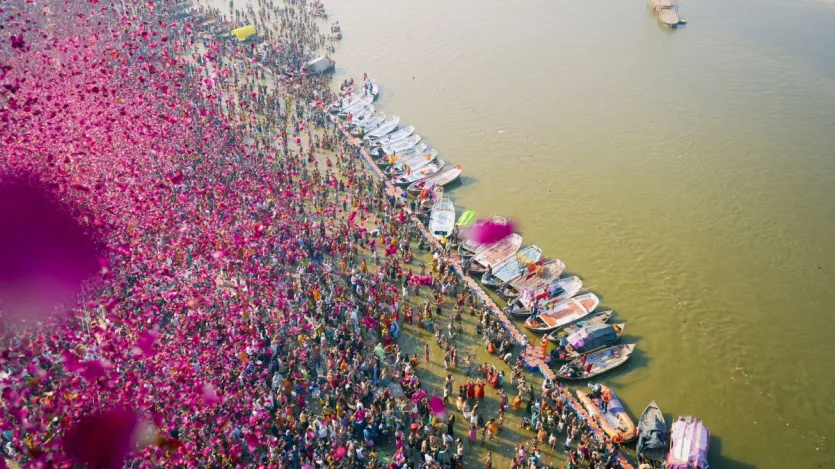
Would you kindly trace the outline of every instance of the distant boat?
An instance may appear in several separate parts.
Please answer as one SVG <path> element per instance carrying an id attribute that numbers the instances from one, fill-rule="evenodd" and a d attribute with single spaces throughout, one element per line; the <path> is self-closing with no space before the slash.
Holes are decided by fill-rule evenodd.
<path id="1" fill-rule="evenodd" d="M 431 161 L 438 157 L 438 152 L 435 148 L 427 149 L 425 143 L 422 142 L 413 147 L 399 154 L 389 155 L 385 155 L 377 160 L 378 164 L 383 165 L 389 165 L 385 172 L 390 175 L 398 174 L 404 171 L 406 166 L 410 166 L 423 161 Z"/>
<path id="2" fill-rule="evenodd" d="M 373 131 L 367 133 L 363 138 L 367 140 L 375 138 L 379 138 L 386 135 L 391 132 L 395 131 L 399 124 L 400 120 L 400 116 L 393 116 Z"/>
<path id="3" fill-rule="evenodd" d="M 451 200 L 447 196 L 436 201 L 431 211 L 428 225 L 428 229 L 431 235 L 437 239 L 446 238 L 451 234 L 455 226 L 455 209 Z"/>
<path id="4" fill-rule="evenodd" d="M 543 252 L 541 248 L 532 245 L 521 249 L 501 264 L 494 268 L 492 274 L 484 274 L 481 281 L 482 284 L 490 287 L 497 288 L 510 281 L 515 279 L 520 276 L 525 272 L 526 267 L 539 261 Z"/>
<path id="5" fill-rule="evenodd" d="M 564 365 L 557 374 L 559 378 L 566 380 L 583 380 L 593 378 L 623 365 L 633 353 L 635 347 L 634 343 L 609 347 L 583 356 Z M 585 367 L 583 364 L 585 360 Z"/>
<path id="6" fill-rule="evenodd" d="M 591 417 L 596 419 L 602 429 L 610 438 L 621 443 L 629 442 L 635 439 L 637 435 L 637 430 L 634 423 L 626 411 L 613 391 L 602 384 L 598 384 L 600 391 L 599 395 L 589 394 L 581 390 L 576 391 L 577 398 L 583 406 L 589 413 Z M 602 406 L 602 393 L 609 393 L 610 399 L 604 412 Z"/>
<path id="7" fill-rule="evenodd" d="M 677 6 L 669 0 L 649 0 L 650 9 L 655 12 L 660 23 L 669 28 L 674 28 L 680 24 L 687 22 L 680 18 L 677 11 Z"/>
<path id="8" fill-rule="evenodd" d="M 698 418 L 690 416 L 680 417 L 673 423 L 670 437 L 671 441 L 671 447 L 667 457 L 666 469 L 705 469 L 709 467 L 707 458 L 709 450 L 710 432 Z"/>
<path id="9" fill-rule="evenodd" d="M 434 154 L 430 154 L 423 158 L 417 158 L 407 164 L 405 164 L 401 167 L 397 167 L 393 166 L 389 168 L 391 170 L 386 172 L 393 178 L 397 178 L 405 175 L 411 172 L 419 171 L 425 167 L 438 161 Z"/>
<path id="10" fill-rule="evenodd" d="M 667 455 L 670 443 L 669 444 L 668 429 L 663 414 L 654 400 L 645 409 L 640 417 L 638 426 L 639 432 L 637 444 L 637 453 L 639 460 L 643 457 L 660 465 L 664 462 Z"/>
<path id="11" fill-rule="evenodd" d="M 380 147 L 394 143 L 402 140 L 410 136 L 415 132 L 415 128 L 412 126 L 402 128 L 394 132 L 384 136 L 380 137 L 370 137 L 371 145 L 378 147 Z"/>
<path id="12" fill-rule="evenodd" d="M 404 139 L 386 146 L 382 148 L 383 152 L 387 155 L 393 155 L 399 152 L 408 150 L 418 144 L 421 139 L 421 135 L 415 134 Z"/>
<path id="13" fill-rule="evenodd" d="M 567 362 L 578 358 L 583 354 L 590 353 L 613 345 L 619 341 L 625 329 L 625 323 L 615 324 L 600 323 L 596 324 L 588 325 L 564 337 L 566 345 L 564 349 L 558 347 L 553 349 L 551 357 L 553 362 Z"/>
<path id="14" fill-rule="evenodd" d="M 470 272 L 481 273 L 486 272 L 493 266 L 501 265 L 503 262 L 515 254 L 517 250 L 521 247 L 522 239 L 520 235 L 514 233 L 509 236 L 502 239 L 487 246 L 482 250 L 474 255 L 470 263 Z"/>
<path id="15" fill-rule="evenodd" d="M 459 164 L 455 166 L 447 166 L 440 171 L 418 182 L 410 184 L 407 188 L 407 192 L 413 195 L 418 195 L 422 189 L 426 187 L 433 188 L 443 187 L 451 183 L 459 178 L 462 172 L 462 168 Z"/>
<path id="16" fill-rule="evenodd" d="M 461 243 L 458 248 L 458 252 L 460 256 L 471 256 L 482 247 L 466 239 L 464 239 Z M 492 216 L 487 220 L 493 223 L 500 224 L 504 224 L 508 222 L 504 217 L 500 216 Z"/>
<path id="17" fill-rule="evenodd" d="M 583 282 L 578 276 L 572 276 L 571 277 L 561 278 L 554 283 L 546 287 L 539 290 L 522 290 L 522 294 L 518 295 L 511 301 L 512 309 L 511 314 L 518 316 L 526 316 L 530 314 L 535 303 L 539 300 L 539 311 L 546 311 L 554 305 L 574 296 L 582 289 Z"/>
<path id="18" fill-rule="evenodd" d="M 346 117 L 351 114 L 355 111 L 359 111 L 367 106 L 371 105 L 373 98 L 369 96 L 364 96 L 358 100 L 347 107 L 339 111 L 338 115 L 341 117 Z"/>
<path id="19" fill-rule="evenodd" d="M 608 310 L 590 314 L 584 319 L 564 327 L 556 329 L 547 335 L 546 338 L 550 341 L 559 342 L 561 337 L 564 337 L 574 333 L 585 327 L 595 324 L 607 323 L 613 314 L 613 310 Z"/>
<path id="20" fill-rule="evenodd" d="M 540 332 L 548 332 L 580 320 L 589 315 L 599 304 L 599 298 L 591 292 L 569 299 L 555 305 L 550 309 L 544 312 L 540 312 L 535 316 L 531 316 L 525 323 L 525 327 L 533 331 Z"/>
<path id="21" fill-rule="evenodd" d="M 441 171 L 445 165 L 445 161 L 438 159 L 430 163 L 417 170 L 408 170 L 406 173 L 394 178 L 393 183 L 399 186 L 407 186 L 416 182 L 422 181 Z"/>
<path id="22" fill-rule="evenodd" d="M 566 266 L 560 259 L 548 259 L 528 266 L 528 270 L 522 275 L 508 282 L 500 291 L 500 295 L 505 298 L 515 298 L 525 291 L 538 291 L 544 289 L 557 282 L 564 271 Z"/>

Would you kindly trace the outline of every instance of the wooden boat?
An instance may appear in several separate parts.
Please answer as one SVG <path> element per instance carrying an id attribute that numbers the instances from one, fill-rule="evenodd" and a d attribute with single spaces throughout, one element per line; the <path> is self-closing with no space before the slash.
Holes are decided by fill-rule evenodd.
<path id="1" fill-rule="evenodd" d="M 544 289 L 557 282 L 565 269 L 565 263 L 559 259 L 550 259 L 545 261 L 541 260 L 535 264 L 528 266 L 528 270 L 522 275 L 512 280 L 502 287 L 500 291 L 500 295 L 505 298 L 514 298 L 520 295 L 524 291 L 536 291 Z"/>
<path id="2" fill-rule="evenodd" d="M 407 172 L 393 179 L 393 183 L 399 186 L 407 186 L 416 182 L 424 180 L 444 169 L 445 164 L 444 160 L 438 159 L 417 170 L 407 170 Z"/>
<path id="3" fill-rule="evenodd" d="M 415 128 L 412 126 L 402 128 L 394 132 L 379 138 L 373 137 L 370 139 L 371 145 L 375 146 L 380 147 L 396 142 L 400 141 L 410 136 L 415 132 Z"/>
<path id="4" fill-rule="evenodd" d="M 679 24 L 680 22 L 677 12 L 671 8 L 665 8 L 658 11 L 658 19 L 665 27 L 672 28 Z"/>
<path id="5" fill-rule="evenodd" d="M 429 214 L 434 206 L 435 202 L 443 198 L 444 192 L 443 187 L 437 187 L 431 192 L 430 196 L 425 199 L 420 201 L 416 208 L 416 215 L 420 216 L 424 216 Z"/>
<path id="6" fill-rule="evenodd" d="M 458 254 L 463 257 L 468 257 L 473 255 L 482 247 L 474 243 L 467 240 L 463 240 L 458 248 Z M 503 224 L 507 222 L 506 218 L 499 216 L 491 216 L 488 220 L 493 223 L 499 224 Z"/>
<path id="7" fill-rule="evenodd" d="M 639 459 L 647 459 L 661 465 L 666 459 L 669 447 L 668 429 L 663 414 L 654 400 L 644 410 L 639 420 L 638 428 L 637 454 Z"/>
<path id="8" fill-rule="evenodd" d="M 541 311 L 536 315 L 531 317 L 526 320 L 525 325 L 529 330 L 540 332 L 548 332 L 580 320 L 589 315 L 599 304 L 599 298 L 591 292 L 577 297 L 562 301 L 546 311 Z"/>
<path id="9" fill-rule="evenodd" d="M 710 437 L 710 432 L 700 420 L 691 416 L 681 416 L 673 423 L 670 437 L 671 445 L 666 462 L 666 469 L 708 469 L 708 457 Z"/>
<path id="10" fill-rule="evenodd" d="M 446 238 L 451 234 L 455 226 L 455 209 L 451 199 L 446 196 L 435 202 L 431 212 L 428 227 L 430 234 L 437 239 Z"/>
<path id="11" fill-rule="evenodd" d="M 582 320 L 576 322 L 565 327 L 556 329 L 546 336 L 547 339 L 554 342 L 559 342 L 561 338 L 572 334 L 589 325 L 607 323 L 613 314 L 612 309 L 591 314 Z"/>
<path id="12" fill-rule="evenodd" d="M 545 311 L 549 309 L 554 305 L 574 296 L 582 289 L 583 282 L 578 276 L 572 276 L 571 277 L 561 278 L 554 283 L 542 289 L 536 291 L 532 290 L 523 290 L 521 294 L 512 299 L 511 303 L 511 314 L 515 316 L 526 316 L 530 315 L 535 303 L 539 300 L 538 311 Z"/>
<path id="13" fill-rule="evenodd" d="M 398 153 L 402 151 L 405 151 L 413 147 L 419 143 L 421 139 L 421 135 L 415 134 L 411 136 L 387 146 L 382 147 L 382 150 L 385 155 L 393 155 Z"/>
<path id="14" fill-rule="evenodd" d="M 602 349 L 574 360 L 564 365 L 557 374 L 560 379 L 569 380 L 584 380 L 593 378 L 618 367 L 624 364 L 634 351 L 635 344 L 627 344 L 614 346 Z"/>
<path id="15" fill-rule="evenodd" d="M 349 126 L 354 127 L 351 131 L 352 134 L 360 134 L 374 129 L 383 123 L 386 117 L 386 113 L 382 112 L 375 112 L 375 113 L 364 116 L 358 120 L 349 123 Z"/>
<path id="16" fill-rule="evenodd" d="M 374 138 L 378 139 L 396 130 L 399 124 L 400 120 L 400 116 L 392 116 L 391 118 L 372 131 L 368 132 L 362 139 L 368 140 Z"/>
<path id="17" fill-rule="evenodd" d="M 329 105 L 329 111 L 334 114 L 336 114 L 360 102 L 364 96 L 350 92 L 342 98 L 337 100 L 333 102 Z"/>
<path id="18" fill-rule="evenodd" d="M 385 171 L 390 175 L 395 172 L 402 170 L 405 165 L 409 165 L 419 161 L 432 161 L 438 156 L 438 152 L 435 148 L 427 149 L 425 142 L 420 142 L 414 147 L 402 153 L 393 155 L 385 155 L 375 161 L 380 165 L 385 165 L 389 166 Z"/>
<path id="19" fill-rule="evenodd" d="M 373 97 L 369 96 L 363 96 L 352 104 L 340 110 L 338 114 L 340 117 L 344 117 L 369 105 L 373 103 Z"/>
<path id="20" fill-rule="evenodd" d="M 407 192 L 413 195 L 419 194 L 421 189 L 425 187 L 443 187 L 453 182 L 459 178 L 462 172 L 462 168 L 459 164 L 455 166 L 448 166 L 437 173 L 421 181 L 410 184 L 407 188 Z"/>
<path id="21" fill-rule="evenodd" d="M 350 112 L 350 113 L 345 116 L 347 123 L 350 123 L 357 119 L 364 117 L 364 116 L 373 114 L 375 111 L 375 107 L 372 105 L 367 105 Z M 349 121 L 347 118 L 349 115 L 351 118 Z"/>
<path id="22" fill-rule="evenodd" d="M 622 336 L 625 329 L 625 323 L 615 324 L 600 323 L 591 325 L 581 328 L 570 334 L 562 336 L 565 340 L 566 344 L 564 348 L 559 347 L 552 349 L 551 359 L 553 363 L 572 361 L 586 354 L 611 346 L 618 342 Z"/>
<path id="23" fill-rule="evenodd" d="M 519 234 L 513 234 L 487 246 L 486 248 L 476 253 L 471 260 L 470 265 L 470 272 L 481 273 L 486 272 L 493 266 L 501 265 L 505 261 L 516 253 L 521 246 L 522 238 Z"/>
<path id="24" fill-rule="evenodd" d="M 393 178 L 397 178 L 411 172 L 418 171 L 427 166 L 438 161 L 438 158 L 428 154 L 427 157 L 423 159 L 415 159 L 411 164 L 406 164 L 400 168 L 393 166 L 388 169 L 391 171 L 385 171 Z"/>
<path id="25" fill-rule="evenodd" d="M 577 390 L 576 394 L 580 402 L 593 419 L 595 417 L 602 430 L 611 438 L 615 441 L 622 443 L 628 442 L 634 440 L 637 436 L 637 430 L 632 420 L 627 413 L 617 397 L 609 388 L 599 383 L 595 388 L 599 387 L 599 393 L 589 394 L 581 390 Z M 602 410 L 602 397 L 603 393 L 609 393 L 611 397 L 605 412 Z"/>
<path id="26" fill-rule="evenodd" d="M 506 283 L 520 276 L 525 271 L 526 267 L 539 261 L 542 255 L 542 249 L 536 246 L 533 245 L 522 248 L 504 262 L 494 268 L 492 274 L 485 273 L 481 280 L 482 284 L 490 287 L 497 288 Z"/>

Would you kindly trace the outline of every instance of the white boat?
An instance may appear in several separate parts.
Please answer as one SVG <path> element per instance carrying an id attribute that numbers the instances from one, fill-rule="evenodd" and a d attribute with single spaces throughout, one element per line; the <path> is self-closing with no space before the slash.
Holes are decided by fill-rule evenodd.
<path id="1" fill-rule="evenodd" d="M 372 115 L 368 115 L 359 121 L 350 123 L 354 126 L 352 133 L 358 134 L 370 131 L 380 126 L 385 120 L 386 114 L 382 112 L 377 112 Z"/>
<path id="2" fill-rule="evenodd" d="M 436 149 L 428 147 L 425 142 L 421 142 L 413 147 L 393 155 L 388 155 L 385 157 L 387 164 L 394 164 L 421 157 L 425 157 L 429 154 L 434 154 L 436 157 L 438 153 Z M 391 163 L 387 162 L 391 161 Z"/>
<path id="3" fill-rule="evenodd" d="M 547 288 L 557 282 L 565 269 L 565 263 L 559 259 L 540 260 L 536 265 L 528 267 L 530 271 L 519 277 L 512 280 L 502 287 L 499 293 L 503 298 L 508 299 L 518 296 L 524 291 L 539 291 Z"/>
<path id="4" fill-rule="evenodd" d="M 385 170 L 390 175 L 399 175 L 405 171 L 407 166 L 412 167 L 433 161 L 438 157 L 438 153 L 436 149 L 433 148 L 416 155 L 409 157 L 397 159 L 399 155 L 392 155 L 388 158 L 393 158 L 394 160 L 390 167 Z"/>
<path id="5" fill-rule="evenodd" d="M 412 126 L 402 128 L 392 133 L 379 138 L 371 138 L 371 144 L 375 146 L 380 147 L 394 143 L 404 139 L 410 136 L 415 132 L 415 128 Z"/>
<path id="6" fill-rule="evenodd" d="M 399 186 L 407 186 L 412 183 L 420 181 L 427 178 L 440 171 L 444 168 L 445 162 L 440 159 L 436 160 L 416 170 L 412 170 L 411 168 L 407 168 L 406 172 L 397 177 L 394 178 L 393 183 Z"/>
<path id="7" fill-rule="evenodd" d="M 379 88 L 377 82 L 374 78 L 368 77 L 364 84 L 365 88 L 367 94 L 374 97 L 375 100 L 378 96 L 379 92 Z"/>
<path id="8" fill-rule="evenodd" d="M 482 247 L 472 242 L 467 239 L 464 239 L 459 246 L 458 250 L 459 256 L 472 256 Z M 498 216 L 493 216 L 488 219 L 491 223 L 500 224 L 504 224 L 508 222 L 504 217 Z"/>
<path id="9" fill-rule="evenodd" d="M 372 115 L 375 111 L 375 107 L 372 105 L 367 105 L 360 108 L 354 109 L 356 110 L 350 112 L 351 119 L 346 122 L 352 122 L 367 115 Z M 346 120 L 348 115 L 346 113 Z"/>
<path id="10" fill-rule="evenodd" d="M 481 281 L 484 285 L 496 288 L 520 276 L 525 271 L 526 267 L 539 261 L 543 253 L 542 249 L 534 245 L 522 248 L 504 262 L 493 268 L 492 274 L 484 274 Z"/>
<path id="11" fill-rule="evenodd" d="M 491 267 L 500 265 L 516 253 L 521 246 L 522 238 L 519 234 L 514 233 L 504 238 L 485 246 L 475 253 L 470 264 L 470 271 L 477 273 L 487 272 Z"/>
<path id="12" fill-rule="evenodd" d="M 549 310 L 530 317 L 525 323 L 525 326 L 532 331 L 543 332 L 547 332 L 567 325 L 582 319 L 589 315 L 599 304 L 599 298 L 592 293 L 587 293 L 564 301 L 559 303 Z"/>
<path id="13" fill-rule="evenodd" d="M 344 117 L 369 105 L 373 103 L 373 97 L 369 96 L 362 96 L 358 101 L 351 105 L 347 107 L 342 109 L 338 114 L 340 117 Z"/>
<path id="14" fill-rule="evenodd" d="M 458 179 L 462 172 L 462 168 L 459 164 L 455 166 L 449 166 L 431 176 L 420 181 L 412 184 L 407 187 L 407 192 L 415 196 L 419 195 L 423 188 L 430 188 L 434 189 L 442 188 L 446 185 Z"/>
<path id="15" fill-rule="evenodd" d="M 415 134 L 411 136 L 387 146 L 383 147 L 383 152 L 387 155 L 393 155 L 398 153 L 402 151 L 405 151 L 413 147 L 419 143 L 421 139 L 420 135 Z"/>
<path id="16" fill-rule="evenodd" d="M 428 225 L 429 232 L 437 239 L 448 237 L 452 232 L 455 226 L 455 208 L 450 198 L 444 197 L 434 203 L 432 209 Z"/>
<path id="17" fill-rule="evenodd" d="M 517 316 L 527 316 L 531 314 L 531 310 L 536 302 L 539 301 L 539 311 L 547 311 L 557 304 L 576 295 L 582 289 L 583 283 L 579 277 L 575 276 L 558 279 L 554 284 L 537 291 L 529 290 L 523 290 L 521 294 L 516 297 L 512 300 L 512 310 L 511 314 Z"/>
<path id="18" fill-rule="evenodd" d="M 412 160 L 416 161 L 422 158 L 427 160 L 436 157 L 438 153 L 437 150 L 428 148 L 425 142 L 421 142 L 413 147 L 393 155 L 384 155 L 378 158 L 377 163 L 381 165 L 394 165 Z M 389 167 L 386 171 L 390 173 L 389 168 Z"/>
<path id="19" fill-rule="evenodd" d="M 378 127 L 364 136 L 363 138 L 367 140 L 375 138 L 379 139 L 380 137 L 384 136 L 393 131 L 398 127 L 400 120 L 400 116 L 393 116 Z"/>
<path id="20" fill-rule="evenodd" d="M 390 177 L 396 179 L 404 175 L 414 172 L 419 171 L 428 166 L 440 163 L 442 166 L 444 162 L 436 157 L 433 158 L 416 160 L 409 164 L 394 170 L 389 173 Z"/>

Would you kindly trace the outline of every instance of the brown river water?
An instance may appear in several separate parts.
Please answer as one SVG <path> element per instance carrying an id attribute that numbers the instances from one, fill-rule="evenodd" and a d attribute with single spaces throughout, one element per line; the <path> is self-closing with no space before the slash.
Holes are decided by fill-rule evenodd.
<path id="1" fill-rule="evenodd" d="M 464 166 L 464 182 L 450 192 L 459 211 L 472 208 L 482 216 L 500 214 L 517 221 L 526 243 L 539 245 L 549 256 L 558 257 L 602 299 L 601 308 L 617 310 L 617 322 L 627 322 L 625 341 L 639 344 L 630 364 L 602 380 L 616 391 L 635 420 L 650 400 L 656 400 L 669 419 L 678 415 L 698 415 L 712 432 L 711 468 L 835 468 L 835 331 L 830 310 L 835 300 L 835 4 L 798 0 L 684 2 L 679 11 L 690 23 L 676 32 L 660 28 L 644 3 L 609 0 L 582 2 L 467 0 L 325 0 L 330 17 L 321 27 L 340 20 L 345 39 L 336 45 L 337 80 L 371 74 L 382 85 L 377 107 L 411 124 L 447 161 Z"/>

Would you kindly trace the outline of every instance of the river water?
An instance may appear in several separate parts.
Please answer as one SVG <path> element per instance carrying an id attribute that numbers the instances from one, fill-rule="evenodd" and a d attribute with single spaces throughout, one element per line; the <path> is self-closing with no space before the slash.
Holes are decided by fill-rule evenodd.
<path id="1" fill-rule="evenodd" d="M 466 179 L 452 194 L 458 208 L 508 216 L 519 224 L 525 240 L 562 259 L 627 325 L 627 339 L 640 349 L 628 367 L 605 378 L 636 419 L 651 399 L 670 417 L 691 414 L 700 417 L 712 431 L 711 464 L 717 468 L 835 467 L 835 397 L 835 334 L 830 310 L 835 300 L 835 5 L 797 0 L 709 0 L 681 4 L 680 13 L 690 21 L 687 27 L 673 32 L 660 27 L 641 1 L 600 0 L 592 2 L 465 0 L 333 0 L 325 3 L 332 20 L 339 20 L 345 35 L 335 54 L 338 80 L 370 73 L 382 85 L 378 107 L 412 125 L 446 160 L 464 166 Z"/>
<path id="2" fill-rule="evenodd" d="M 708 0 L 683 3 L 680 11 L 690 25 L 673 32 L 660 27 L 641 1 L 600 0 L 592 2 L 465 0 L 332 0 L 325 3 L 332 19 L 341 23 L 345 39 L 336 45 L 337 80 L 371 73 L 382 86 L 378 107 L 410 124 L 450 162 L 463 165 L 466 178 L 452 193 L 457 208 L 475 210 L 481 215 L 501 214 L 517 222 L 526 241 L 563 260 L 602 300 L 602 308 L 617 310 L 616 321 L 627 322 L 625 341 L 637 343 L 639 350 L 625 369 L 605 377 L 635 419 L 650 400 L 656 400 L 669 419 L 678 415 L 698 415 L 712 431 L 710 463 L 716 468 L 835 467 L 835 397 L 835 335 L 830 311 L 835 299 L 835 5 L 798 0 Z"/>

